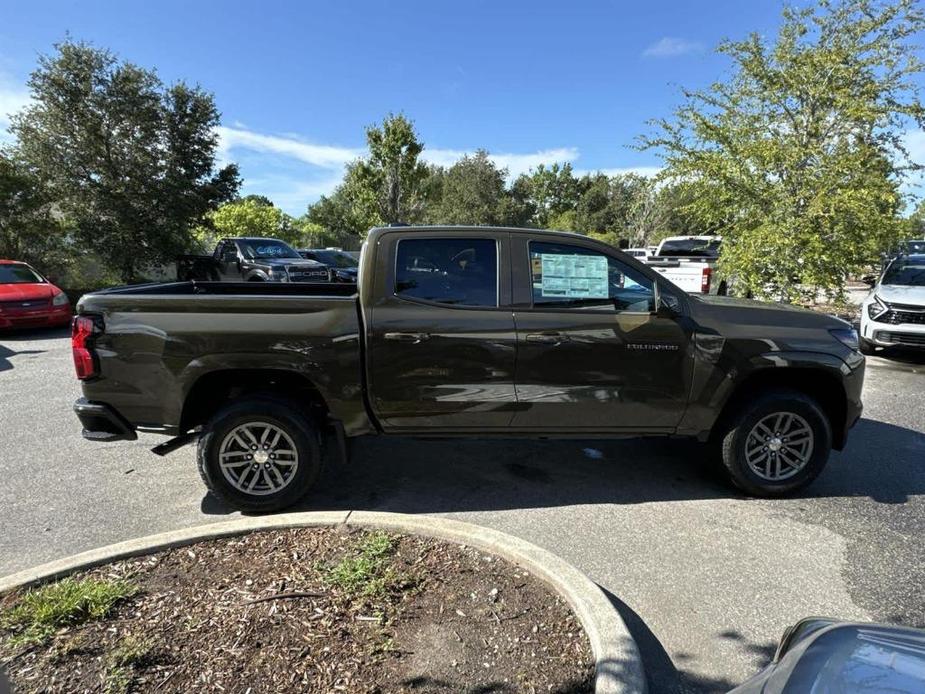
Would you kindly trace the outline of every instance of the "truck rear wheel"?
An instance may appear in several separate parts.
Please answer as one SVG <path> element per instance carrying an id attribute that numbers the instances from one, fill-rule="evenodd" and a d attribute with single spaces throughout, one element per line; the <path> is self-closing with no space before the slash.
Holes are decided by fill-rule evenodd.
<path id="1" fill-rule="evenodd" d="M 752 495 L 766 497 L 784 496 L 806 486 L 819 475 L 827 462 L 831 449 L 832 434 L 828 419 L 816 402 L 800 392 L 784 389 L 775 389 L 761 395 L 743 407 L 725 434 L 721 442 L 722 462 L 729 479 L 739 488 Z"/>
<path id="2" fill-rule="evenodd" d="M 317 435 L 309 419 L 297 403 L 269 396 L 254 396 L 239 400 L 223 408 L 213 416 L 199 442 L 197 459 L 200 475 L 210 491 L 235 509 L 251 512 L 272 512 L 291 506 L 304 496 L 319 476 L 321 461 Z"/>

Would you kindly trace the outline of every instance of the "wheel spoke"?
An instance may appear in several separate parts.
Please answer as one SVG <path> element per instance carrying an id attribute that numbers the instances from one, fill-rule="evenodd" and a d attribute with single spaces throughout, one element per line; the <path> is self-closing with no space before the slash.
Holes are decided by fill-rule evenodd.
<path id="1" fill-rule="evenodd" d="M 285 484 L 284 478 L 276 465 L 271 465 L 271 469 L 276 477 L 278 482 L 279 488 L 282 488 Z"/>

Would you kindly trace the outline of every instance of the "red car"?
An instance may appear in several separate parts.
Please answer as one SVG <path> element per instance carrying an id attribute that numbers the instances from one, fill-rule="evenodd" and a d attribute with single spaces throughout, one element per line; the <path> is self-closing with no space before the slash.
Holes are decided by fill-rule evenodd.
<path id="1" fill-rule="evenodd" d="M 66 325 L 70 322 L 72 314 L 70 303 L 66 294 L 59 288 L 52 284 L 26 263 L 0 259 L 0 329 L 22 327 L 27 328 L 61 326 Z"/>

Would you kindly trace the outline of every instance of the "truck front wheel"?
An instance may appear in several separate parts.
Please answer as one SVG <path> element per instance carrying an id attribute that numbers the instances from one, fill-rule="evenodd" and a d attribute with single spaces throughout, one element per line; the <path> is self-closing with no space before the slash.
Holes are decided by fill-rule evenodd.
<path id="1" fill-rule="evenodd" d="M 272 512 L 291 506 L 304 496 L 318 477 L 321 460 L 317 436 L 309 419 L 297 403 L 269 396 L 254 396 L 239 400 L 223 408 L 213 416 L 199 442 L 197 459 L 200 474 L 209 491 L 236 509 L 249 512 Z"/>
<path id="2" fill-rule="evenodd" d="M 830 455 L 832 437 L 830 424 L 826 416 L 814 400 L 800 392 L 787 389 L 776 389 L 762 394 L 742 407 L 723 437 L 721 444 L 723 466 L 731 481 L 742 490 L 755 496 L 770 497 L 783 496 L 806 486 L 820 474 Z"/>

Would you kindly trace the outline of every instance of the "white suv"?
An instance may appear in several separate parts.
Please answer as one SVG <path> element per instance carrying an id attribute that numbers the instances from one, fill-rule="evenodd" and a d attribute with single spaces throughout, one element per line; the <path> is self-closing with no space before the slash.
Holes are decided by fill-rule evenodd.
<path id="1" fill-rule="evenodd" d="M 875 347 L 904 347 L 925 349 L 925 254 L 899 255 L 891 261 L 863 303 L 860 322 L 860 350 L 867 354 L 873 353 Z"/>

